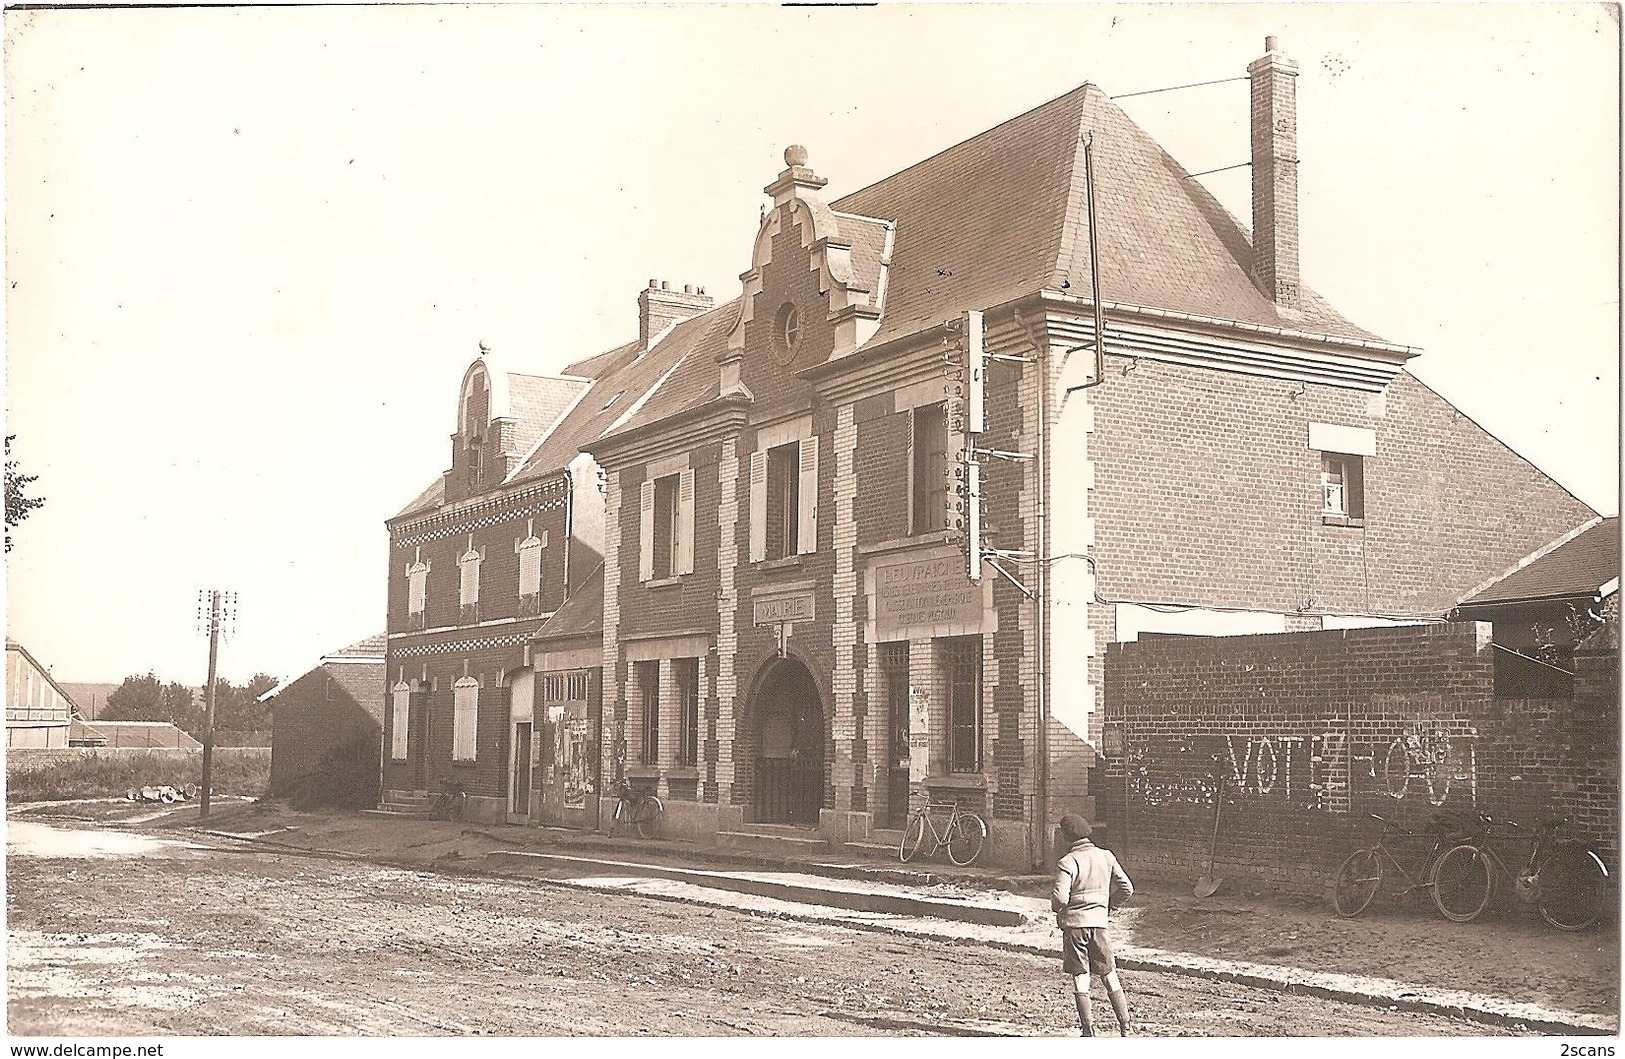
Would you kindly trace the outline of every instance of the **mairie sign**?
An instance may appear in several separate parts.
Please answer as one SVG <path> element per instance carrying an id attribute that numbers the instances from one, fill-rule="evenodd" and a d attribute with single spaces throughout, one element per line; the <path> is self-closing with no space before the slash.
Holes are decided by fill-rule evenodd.
<path id="1" fill-rule="evenodd" d="M 810 592 L 796 592 L 798 593 L 760 598 L 753 601 L 753 623 L 758 626 L 811 621 L 814 617 L 814 595 Z"/>

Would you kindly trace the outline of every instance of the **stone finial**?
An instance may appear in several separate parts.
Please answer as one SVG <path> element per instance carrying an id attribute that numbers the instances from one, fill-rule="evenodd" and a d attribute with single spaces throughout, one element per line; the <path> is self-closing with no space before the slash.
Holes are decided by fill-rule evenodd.
<path id="1" fill-rule="evenodd" d="M 808 150 L 802 145 L 791 145 L 784 151 L 784 159 L 787 166 L 794 167 L 805 167 L 808 160 Z"/>

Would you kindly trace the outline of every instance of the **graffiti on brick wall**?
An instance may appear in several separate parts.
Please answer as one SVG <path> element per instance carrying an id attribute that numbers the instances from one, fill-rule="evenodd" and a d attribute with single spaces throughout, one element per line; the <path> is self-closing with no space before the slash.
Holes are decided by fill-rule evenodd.
<path id="1" fill-rule="evenodd" d="M 1345 737 L 1340 731 L 1311 735 L 1218 733 L 1156 741 L 1131 737 L 1127 750 L 1130 793 L 1146 805 L 1211 804 L 1222 779 L 1230 791 L 1276 799 L 1301 808 L 1337 811 L 1340 792 L 1346 788 L 1344 761 Z"/>
<path id="2" fill-rule="evenodd" d="M 1419 720 L 1402 727 L 1389 738 L 1351 744 L 1345 731 L 1324 731 L 1315 734 L 1261 733 L 1257 731 L 1162 735 L 1129 731 L 1124 750 L 1129 795 L 1147 807 L 1212 804 L 1222 781 L 1232 795 L 1277 802 L 1292 808 L 1333 813 L 1349 813 L 1355 797 L 1379 797 L 1433 805 L 1475 805 L 1477 782 L 1476 731 L 1459 723 Z"/>
<path id="3" fill-rule="evenodd" d="M 1351 759 L 1355 766 L 1364 765 L 1364 775 L 1375 782 L 1376 792 L 1397 800 L 1425 798 L 1432 806 L 1442 806 L 1456 792 L 1456 804 L 1475 804 L 1477 782 L 1476 733 L 1471 729 L 1451 731 L 1441 721 L 1419 720 L 1407 726 L 1386 743 L 1361 748 Z"/>

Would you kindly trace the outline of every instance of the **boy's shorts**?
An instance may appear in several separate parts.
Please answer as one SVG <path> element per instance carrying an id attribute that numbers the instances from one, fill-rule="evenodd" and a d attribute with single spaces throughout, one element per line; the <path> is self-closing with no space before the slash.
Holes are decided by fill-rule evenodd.
<path id="1" fill-rule="evenodd" d="M 1106 927 L 1064 927 L 1063 931 L 1063 972 L 1069 975 L 1079 975 L 1091 970 L 1101 976 L 1115 972 L 1115 965 Z"/>

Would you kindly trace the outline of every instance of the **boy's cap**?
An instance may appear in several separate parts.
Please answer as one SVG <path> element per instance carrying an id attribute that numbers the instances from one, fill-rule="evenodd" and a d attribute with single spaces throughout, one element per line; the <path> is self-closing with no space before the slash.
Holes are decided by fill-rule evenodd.
<path id="1" fill-rule="evenodd" d="M 1090 836 L 1092 832 L 1092 826 L 1088 820 L 1078 814 L 1067 814 L 1060 819 L 1059 824 L 1063 836 L 1069 841 L 1076 841 Z"/>

